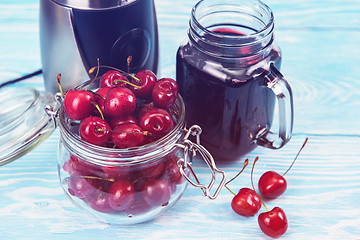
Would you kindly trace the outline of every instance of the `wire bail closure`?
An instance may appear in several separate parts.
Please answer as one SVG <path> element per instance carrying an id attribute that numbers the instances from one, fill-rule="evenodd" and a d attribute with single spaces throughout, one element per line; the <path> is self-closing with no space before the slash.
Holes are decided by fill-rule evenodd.
<path id="1" fill-rule="evenodd" d="M 50 118 L 52 119 L 53 125 L 53 130 L 55 130 L 56 129 L 58 124 L 57 125 L 57 120 L 59 112 L 60 106 L 63 100 L 61 93 L 57 92 L 59 93 L 56 93 L 54 98 L 55 98 L 56 101 L 55 106 L 47 105 L 45 107 L 45 111 Z"/>
<path id="2" fill-rule="evenodd" d="M 179 168 L 182 175 L 189 183 L 195 187 L 200 188 L 205 196 L 212 200 L 216 198 L 224 185 L 226 179 L 226 175 L 224 171 L 216 167 L 215 162 L 212 156 L 200 143 L 200 135 L 202 131 L 201 127 L 197 125 L 193 125 L 187 131 L 181 143 L 175 145 L 183 149 L 184 153 L 184 158 L 180 158 L 177 163 Z M 207 164 L 211 171 L 212 175 L 212 179 L 208 185 L 201 184 L 192 167 L 191 168 L 192 158 L 199 153 L 202 158 Z M 222 175 L 222 179 L 213 195 L 210 192 L 215 182 L 216 178 L 216 173 L 220 173 Z M 195 180 L 195 182 L 184 172 L 187 167 L 190 171 L 190 173 Z M 196 137 L 196 143 L 195 143 L 188 139 L 190 135 Z"/>

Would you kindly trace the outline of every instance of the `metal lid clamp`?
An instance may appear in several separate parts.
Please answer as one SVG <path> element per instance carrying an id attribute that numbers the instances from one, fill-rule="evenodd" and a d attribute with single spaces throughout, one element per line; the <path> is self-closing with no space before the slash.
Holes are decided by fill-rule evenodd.
<path id="1" fill-rule="evenodd" d="M 50 118 L 52 119 L 54 131 L 57 127 L 57 122 L 60 106 L 62 104 L 63 98 L 60 92 L 56 93 L 54 98 L 55 98 L 57 104 L 54 105 L 56 106 L 46 105 L 45 107 L 45 111 Z"/>
<path id="2" fill-rule="evenodd" d="M 183 149 L 184 153 L 184 158 L 180 158 L 177 163 L 181 173 L 186 180 L 193 186 L 201 189 L 204 195 L 210 199 L 215 199 L 218 195 L 220 191 L 225 184 L 226 179 L 226 175 L 224 171 L 217 168 L 214 160 L 212 156 L 200 143 L 200 135 L 202 131 L 201 127 L 197 125 L 192 125 L 187 131 L 181 143 L 175 144 L 179 147 Z M 212 177 L 211 182 L 207 185 L 201 184 L 193 169 L 191 165 L 193 158 L 198 152 L 201 157 L 207 164 L 211 171 Z M 210 192 L 216 180 L 216 173 L 219 173 L 223 176 L 217 188 L 212 195 Z M 190 135 L 196 137 L 196 143 L 195 143 L 188 139 Z M 186 169 L 189 169 L 189 174 L 194 178 L 195 182 L 186 174 Z"/>

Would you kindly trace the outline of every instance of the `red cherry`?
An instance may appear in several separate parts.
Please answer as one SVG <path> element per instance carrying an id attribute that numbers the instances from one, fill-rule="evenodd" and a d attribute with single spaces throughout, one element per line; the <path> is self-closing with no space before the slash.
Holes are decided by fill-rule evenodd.
<path id="1" fill-rule="evenodd" d="M 89 198 L 95 193 L 96 189 L 89 183 L 91 182 L 87 179 L 81 176 L 70 176 L 68 180 L 68 191 L 71 195 L 82 199 L 87 198 Z"/>
<path id="2" fill-rule="evenodd" d="M 89 205 L 93 210 L 100 212 L 106 213 L 110 213 L 114 212 L 113 208 L 110 206 L 109 201 L 108 193 L 98 190 L 94 197 L 90 200 Z"/>
<path id="3" fill-rule="evenodd" d="M 176 184 L 180 184 L 184 182 L 185 180 L 184 176 L 181 174 L 180 169 L 176 162 L 177 161 L 172 161 L 167 165 L 166 170 L 166 172 L 168 175 L 171 182 Z"/>
<path id="4" fill-rule="evenodd" d="M 161 177 L 164 173 L 166 169 L 165 163 L 161 161 L 162 159 L 159 161 L 147 164 L 143 164 L 145 165 L 139 167 L 137 171 L 135 171 L 135 175 L 140 174 L 146 178 L 146 179 L 157 178 Z"/>
<path id="5" fill-rule="evenodd" d="M 156 82 L 154 87 L 152 91 L 152 99 L 155 105 L 158 107 L 166 109 L 173 105 L 177 97 L 179 89 L 177 84 L 176 81 L 170 78 L 163 78 Z"/>
<path id="6" fill-rule="evenodd" d="M 143 187 L 142 191 L 143 193 L 143 197 L 147 203 L 151 206 L 166 206 L 171 196 L 171 187 L 168 182 L 164 180 L 153 179 L 151 180 L 146 182 Z"/>
<path id="7" fill-rule="evenodd" d="M 107 122 L 104 120 L 98 117 L 94 116 L 90 116 L 82 121 L 79 128 L 79 133 L 81 138 L 86 141 L 92 144 L 100 146 L 104 146 L 110 139 L 110 133 L 111 129 Z"/>
<path id="8" fill-rule="evenodd" d="M 78 173 L 78 175 L 90 176 L 94 176 L 98 175 L 99 171 L 99 169 L 97 166 L 87 163 L 82 159 L 72 154 L 70 154 L 69 165 L 68 163 L 67 167 L 73 174 Z"/>
<path id="9" fill-rule="evenodd" d="M 115 128 L 117 125 L 126 124 L 124 123 L 129 123 L 138 124 L 138 123 L 137 119 L 134 116 L 130 115 L 126 115 L 128 116 L 124 116 L 116 117 L 111 119 L 110 124 L 111 128 Z"/>
<path id="10" fill-rule="evenodd" d="M 100 79 L 100 88 L 109 87 L 113 87 L 117 86 L 126 87 L 128 86 L 128 84 L 123 82 L 121 82 L 124 81 L 128 82 L 128 79 L 122 74 L 118 71 L 114 70 L 110 70 L 105 73 L 105 75 L 104 73 Z M 116 81 L 117 80 L 123 80 L 121 81 Z"/>
<path id="11" fill-rule="evenodd" d="M 141 192 L 136 192 L 135 195 L 135 200 L 134 202 L 129 208 L 125 210 L 126 213 L 130 215 L 135 215 L 145 213 L 151 210 L 152 206 L 149 206 L 147 202 L 145 201 Z"/>
<path id="12" fill-rule="evenodd" d="M 260 178 L 258 184 L 258 188 L 261 195 L 265 198 L 273 199 L 278 197 L 280 196 L 286 191 L 287 187 L 287 183 L 284 177 L 274 171 L 266 171 Z"/>
<path id="13" fill-rule="evenodd" d="M 260 198 L 257 193 L 253 190 L 249 188 L 241 188 L 237 195 L 232 199 L 231 205 L 232 209 L 237 213 L 242 216 L 248 217 L 253 216 L 260 210 L 262 202 Z"/>
<path id="14" fill-rule="evenodd" d="M 115 210 L 123 210 L 127 209 L 134 203 L 135 197 L 135 192 L 134 187 L 131 182 L 124 180 L 118 180 L 111 185 L 109 192 L 109 203 L 111 207 Z"/>
<path id="15" fill-rule="evenodd" d="M 287 183 L 284 177 L 287 172 L 291 169 L 300 153 L 306 144 L 308 140 L 308 138 L 306 138 L 302 146 L 298 152 L 292 163 L 285 173 L 281 175 L 274 171 L 268 171 L 263 174 L 260 178 L 258 184 L 258 188 L 261 195 L 265 198 L 272 199 L 276 198 L 280 196 L 286 191 L 287 187 Z M 255 160 L 254 165 L 256 162 Z"/>
<path id="16" fill-rule="evenodd" d="M 166 110 L 158 108 L 153 108 L 146 111 L 140 116 L 139 120 L 139 124 L 142 129 L 146 131 L 150 132 L 155 139 L 158 139 L 164 136 L 172 130 L 174 126 L 174 122 L 170 115 Z"/>
<path id="17" fill-rule="evenodd" d="M 281 236 L 286 232 L 288 227 L 288 223 L 287 218 L 285 213 L 281 208 L 277 207 L 276 207 L 269 211 L 260 214 L 258 217 L 258 223 L 261 230 L 267 235 L 271 237 L 276 238 Z"/>
<path id="18" fill-rule="evenodd" d="M 103 177 L 107 179 L 113 179 L 120 180 L 120 179 L 124 180 L 128 179 L 131 172 L 130 167 L 128 166 L 122 166 L 104 165 L 106 166 L 102 166 L 101 169 L 103 173 Z"/>
<path id="19" fill-rule="evenodd" d="M 115 127 L 111 133 L 111 138 L 113 143 L 118 147 L 123 149 L 124 148 L 134 147 L 143 145 L 145 138 L 144 134 L 142 133 L 142 129 L 138 125 L 131 123 L 127 123 L 129 124 L 122 124 Z"/>
<path id="20" fill-rule="evenodd" d="M 71 160 L 72 159 L 70 159 L 66 161 L 63 165 L 62 169 L 70 175 L 74 174 L 76 171 L 73 166 Z"/>
<path id="21" fill-rule="evenodd" d="M 141 70 L 137 73 L 136 73 L 135 77 L 140 80 L 140 82 L 134 81 L 133 83 L 140 87 L 134 88 L 132 88 L 135 95 L 140 98 L 143 99 L 149 99 L 151 96 L 151 94 L 156 82 L 157 82 L 157 78 L 153 72 L 149 70 Z"/>
<path id="22" fill-rule="evenodd" d="M 94 94 L 90 91 L 82 90 L 70 89 L 66 94 L 63 103 L 65 112 L 68 117 L 69 118 L 73 120 L 80 120 L 84 119 L 89 116 L 94 112 L 95 106 L 94 104 L 96 101 Z"/>
<path id="23" fill-rule="evenodd" d="M 108 116 L 114 117 L 118 117 L 122 116 L 131 115 L 134 111 L 136 107 L 136 98 L 134 94 L 130 89 L 122 87 L 114 87 L 109 90 L 106 97 L 104 104 L 105 112 Z"/>

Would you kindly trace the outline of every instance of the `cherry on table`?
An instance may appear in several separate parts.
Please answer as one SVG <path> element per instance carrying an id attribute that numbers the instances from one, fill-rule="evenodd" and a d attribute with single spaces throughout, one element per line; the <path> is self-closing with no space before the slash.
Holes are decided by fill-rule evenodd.
<path id="1" fill-rule="evenodd" d="M 104 146 L 110 139 L 110 134 L 111 128 L 108 123 L 104 120 L 98 117 L 94 116 L 90 116 L 85 119 L 80 123 L 79 132 L 81 138 L 86 141 L 92 144 L 100 146 Z"/>
<path id="2" fill-rule="evenodd" d="M 280 196 L 286 191 L 287 187 L 287 182 L 285 178 L 281 175 L 274 171 L 266 171 L 260 178 L 258 184 L 258 188 L 261 195 L 265 198 L 272 199 L 276 198 Z"/>
<path id="3" fill-rule="evenodd" d="M 271 237 L 276 238 L 281 236 L 287 231 L 288 225 L 288 221 L 285 213 L 281 208 L 277 207 L 276 207 L 271 210 L 272 211 L 267 211 L 260 214 L 259 214 L 258 218 L 258 222 L 259 226 L 262 231 L 262 232 Z"/>
<path id="4" fill-rule="evenodd" d="M 260 210 L 262 202 L 260 198 L 257 193 L 253 190 L 249 188 L 241 188 L 232 201 L 231 204 L 232 209 L 238 214 L 242 216 L 248 217 L 253 216 Z"/>
<path id="5" fill-rule="evenodd" d="M 241 188 L 237 194 L 236 194 L 230 190 L 227 186 L 227 185 L 241 174 L 248 164 L 248 160 L 247 158 L 244 162 L 243 167 L 240 172 L 231 179 L 225 184 L 225 186 L 234 196 L 231 203 L 231 208 L 232 206 L 233 211 L 242 216 L 248 217 L 253 216 L 260 210 L 262 202 L 260 197 L 259 196 L 255 191 L 255 190 L 248 188 Z"/>
<path id="6" fill-rule="evenodd" d="M 70 89 L 66 94 L 63 103 L 65 112 L 68 117 L 69 118 L 73 120 L 80 120 L 84 119 L 89 116 L 94 112 L 95 106 L 94 104 L 96 101 L 94 94 L 91 92 L 86 90 L 82 90 Z"/>
<path id="7" fill-rule="evenodd" d="M 284 177 L 287 172 L 291 169 L 304 146 L 306 145 L 308 138 L 306 138 L 305 141 L 300 149 L 297 154 L 292 163 L 286 172 L 282 175 L 274 171 L 268 171 L 263 174 L 260 178 L 258 182 L 258 188 L 261 195 L 265 198 L 272 199 L 276 198 L 280 196 L 286 191 L 287 187 L 287 182 L 285 178 Z"/>

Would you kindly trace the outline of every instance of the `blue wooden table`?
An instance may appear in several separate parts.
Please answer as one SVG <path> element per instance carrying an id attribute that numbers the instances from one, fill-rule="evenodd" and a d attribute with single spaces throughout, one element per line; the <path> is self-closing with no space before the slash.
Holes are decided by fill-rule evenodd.
<path id="1" fill-rule="evenodd" d="M 288 183 L 288 191 L 278 199 L 266 202 L 268 208 L 279 206 L 286 212 L 289 222 L 289 229 L 282 239 L 360 239 L 360 76 L 360 0 L 333 0 L 329 1 L 313 0 L 273 0 L 267 2 L 275 14 L 276 40 L 282 49 L 283 55 L 282 73 L 286 76 L 293 90 L 295 106 L 295 118 L 293 139 L 283 148 L 275 151 L 259 147 L 239 161 L 219 167 L 225 170 L 229 178 L 233 176 L 241 169 L 243 160 L 248 157 L 251 163 L 256 156 L 260 157 L 254 176 L 255 182 L 265 170 L 286 171 L 305 138 L 309 136 L 309 141 L 292 169 L 286 176 Z M 57 147 L 59 134 L 56 130 L 44 143 L 30 153 L 11 163 L 0 167 L 0 239 L 170 239 L 268 239 L 258 228 L 257 217 L 245 218 L 233 212 L 230 205 L 232 194 L 224 188 L 216 200 L 210 200 L 202 196 L 199 190 L 189 186 L 180 201 L 166 213 L 152 221 L 132 226 L 112 226 L 97 222 L 73 206 L 61 188 L 57 173 Z M 39 5 L 38 0 L 0 0 L 0 83 L 23 75 L 41 68 L 40 58 L 38 17 Z M 155 0 L 157 9 L 160 39 L 160 76 L 175 77 L 175 54 L 179 45 L 185 38 L 190 11 L 196 0 L 181 1 Z M 235 191 L 242 187 L 251 187 L 249 167 L 240 177 L 228 186 Z M 30 86 L 43 90 L 43 79 L 41 75 L 11 86 L 16 87 Z M 195 166 L 201 179 L 206 182 L 210 177 L 204 164 L 195 162 Z M 0 101 L 7 101 L 1 97 Z"/>

